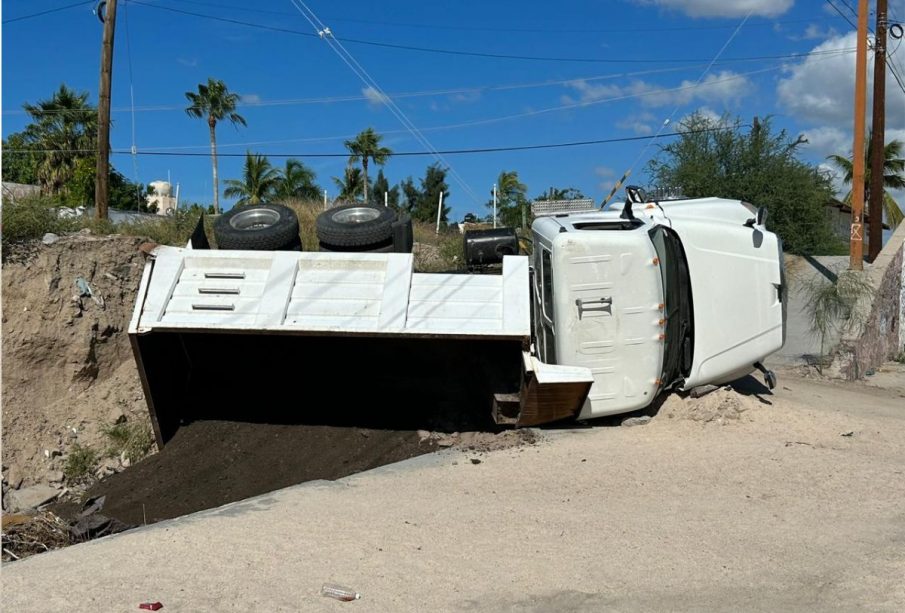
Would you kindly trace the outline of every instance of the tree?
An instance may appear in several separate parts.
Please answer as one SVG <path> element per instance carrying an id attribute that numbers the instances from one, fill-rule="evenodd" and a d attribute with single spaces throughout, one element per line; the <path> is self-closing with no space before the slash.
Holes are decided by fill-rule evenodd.
<path id="1" fill-rule="evenodd" d="M 389 148 L 380 146 L 382 136 L 376 133 L 373 128 L 369 127 L 357 135 L 354 139 L 345 141 L 345 145 L 350 152 L 349 164 L 361 162 L 363 174 L 364 200 L 368 202 L 368 170 L 369 160 L 373 160 L 375 164 L 382 166 L 393 153 Z"/>
<path id="2" fill-rule="evenodd" d="M 130 181 L 121 173 L 111 167 L 108 182 L 109 193 L 108 198 L 110 208 L 124 210 L 147 212 L 156 212 L 156 207 L 149 209 L 146 197 L 148 193 L 144 185 Z M 79 158 L 75 163 L 72 176 L 67 183 L 63 203 L 73 206 L 91 206 L 94 202 L 97 171 L 95 156 Z"/>
<path id="3" fill-rule="evenodd" d="M 362 194 L 366 188 L 363 179 L 362 170 L 351 165 L 346 166 L 343 177 L 333 177 L 334 183 L 340 191 L 338 199 L 344 201 L 352 201 L 356 200 L 358 196 Z"/>
<path id="4" fill-rule="evenodd" d="M 375 179 L 371 193 L 371 204 L 384 205 L 384 194 L 386 194 L 386 204 L 395 210 L 399 210 L 399 186 L 389 187 L 388 181 L 381 168 L 376 179 Z"/>
<path id="5" fill-rule="evenodd" d="M 497 214 L 498 222 L 504 226 L 515 227 L 522 225 L 523 213 L 527 222 L 527 210 L 528 205 L 527 192 L 527 186 L 519 180 L 518 171 L 502 171 L 499 175 L 497 181 Z M 494 205 L 491 197 L 486 206 L 492 210 Z"/>
<path id="6" fill-rule="evenodd" d="M 41 100 L 36 104 L 24 103 L 23 108 L 32 120 L 23 133 L 23 140 L 31 144 L 33 149 L 39 152 L 35 169 L 35 177 L 45 191 L 51 194 L 58 194 L 63 191 L 67 183 L 72 177 L 77 160 L 93 154 L 97 137 L 97 109 L 87 102 L 88 92 L 78 93 L 62 84 L 50 99 Z"/>
<path id="7" fill-rule="evenodd" d="M 680 138 L 660 147 L 663 159 L 656 158 L 649 163 L 648 169 L 653 181 L 661 186 L 677 186 L 689 197 L 715 196 L 742 200 L 769 209 L 768 226 L 783 239 L 786 251 L 803 254 L 828 253 L 845 253 L 845 246 L 833 233 L 825 213 L 825 205 L 833 193 L 830 181 L 818 168 L 798 160 L 796 156 L 799 147 L 806 142 L 802 137 L 792 139 L 785 130 L 773 132 L 769 118 L 765 120 L 754 119 L 750 130 L 744 132 L 739 120 L 713 119 L 696 113 L 679 124 Z"/>
<path id="8" fill-rule="evenodd" d="M 280 176 L 275 192 L 276 197 L 282 199 L 294 198 L 312 200 L 320 199 L 321 189 L 315 182 L 316 176 L 314 171 L 298 160 L 288 159 L 280 172 Z"/>
<path id="9" fill-rule="evenodd" d="M 33 185 L 39 183 L 37 170 L 39 162 L 39 154 L 33 151 L 38 148 L 26 137 L 24 132 L 10 134 L 2 143 L 2 181 Z"/>
<path id="10" fill-rule="evenodd" d="M 905 189 L 905 161 L 902 157 L 903 153 L 903 142 L 898 140 L 893 140 L 884 146 L 883 182 L 884 188 L 883 201 L 886 220 L 890 226 L 895 227 L 903 221 L 903 211 L 892 195 L 890 190 L 897 189 Z M 851 184 L 853 176 L 853 165 L 852 158 L 839 155 L 832 155 L 827 158 L 844 173 L 843 180 L 846 185 Z M 870 198 L 871 156 L 871 139 L 869 135 L 865 144 L 864 195 L 864 202 L 868 203 Z M 850 189 L 843 200 L 847 204 L 851 204 L 852 198 L 852 189 Z"/>
<path id="11" fill-rule="evenodd" d="M 219 214 L 219 192 L 216 143 L 216 126 L 219 121 L 228 120 L 235 126 L 247 126 L 246 120 L 235 111 L 239 98 L 237 94 L 229 92 L 223 81 L 209 78 L 207 84 L 198 84 L 198 93 L 192 92 L 184 92 L 191 105 L 185 109 L 189 116 L 197 118 L 206 118 L 210 133 L 214 202 L 215 211 Z"/>
<path id="12" fill-rule="evenodd" d="M 437 213 L 441 192 L 443 196 L 443 205 L 440 214 L 440 221 L 445 224 L 452 207 L 448 206 L 449 190 L 446 180 L 446 170 L 435 163 L 426 168 L 425 175 L 420 181 L 420 187 L 416 187 L 410 176 L 400 184 L 405 202 L 403 207 L 411 216 L 413 220 L 417 221 L 435 223 L 437 218 Z"/>
<path id="13" fill-rule="evenodd" d="M 564 188 L 559 188 L 551 187 L 548 191 L 537 196 L 534 200 L 572 200 L 585 198 L 584 194 L 579 189 L 570 187 Z"/>
<path id="14" fill-rule="evenodd" d="M 276 192 L 281 180 L 280 171 L 272 167 L 267 157 L 247 152 L 243 169 L 243 180 L 230 179 L 225 181 L 227 186 L 223 194 L 229 198 L 238 198 L 236 205 L 258 204 L 269 199 Z"/>

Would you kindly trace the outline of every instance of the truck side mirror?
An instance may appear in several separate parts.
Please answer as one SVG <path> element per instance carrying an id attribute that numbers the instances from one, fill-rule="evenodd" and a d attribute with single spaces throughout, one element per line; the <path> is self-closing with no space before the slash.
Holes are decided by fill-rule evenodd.
<path id="1" fill-rule="evenodd" d="M 761 226 L 765 224 L 767 218 L 768 210 L 764 207 L 759 207 L 756 212 L 756 217 L 748 219 L 744 225 L 748 227 Z"/>
<path id="2" fill-rule="evenodd" d="M 756 215 L 756 224 L 760 226 L 765 225 L 768 213 L 767 209 L 764 207 L 758 207 Z"/>

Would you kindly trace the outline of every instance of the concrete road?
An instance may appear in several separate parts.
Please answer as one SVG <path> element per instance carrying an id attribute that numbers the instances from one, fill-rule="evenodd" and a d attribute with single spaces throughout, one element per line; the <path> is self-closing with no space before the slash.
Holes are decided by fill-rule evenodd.
<path id="1" fill-rule="evenodd" d="M 2 573 L 4 611 L 134 611 L 142 600 L 162 601 L 165 613 L 184 611 L 659 611 L 663 610 L 820 611 L 903 611 L 905 603 L 905 374 L 895 371 L 881 387 L 781 377 L 776 396 L 742 397 L 741 412 L 707 423 L 687 419 L 680 401 L 644 427 L 548 431 L 542 444 L 484 454 L 450 450 L 333 482 L 316 482 L 6 565 Z M 363 594 L 360 601 L 341 603 L 317 594 L 323 582 L 345 583 Z"/>

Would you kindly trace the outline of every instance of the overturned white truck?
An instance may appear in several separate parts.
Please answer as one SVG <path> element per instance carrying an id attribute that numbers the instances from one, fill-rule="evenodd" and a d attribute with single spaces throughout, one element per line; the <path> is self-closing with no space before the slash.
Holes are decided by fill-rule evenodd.
<path id="1" fill-rule="evenodd" d="M 340 423 L 393 424 L 397 417 L 430 408 L 436 400 L 452 413 L 467 405 L 488 411 L 496 422 L 518 426 L 625 413 L 646 407 L 663 391 L 730 381 L 760 368 L 772 388 L 776 379 L 760 363 L 784 342 L 785 294 L 781 241 L 764 227 L 765 212 L 742 202 L 713 198 L 649 202 L 635 189 L 624 203 L 602 211 L 540 210 L 532 226 L 533 255 L 500 255 L 496 274 L 415 273 L 412 253 L 259 251 L 158 247 L 146 263 L 129 332 L 158 442 L 162 446 L 187 419 L 208 418 L 270 421 L 299 419 L 314 409 Z M 361 205 L 334 213 L 333 221 L 362 225 L 377 218 Z M 250 233 L 267 226 L 266 214 L 245 229 Z M 453 399 L 434 400 L 443 391 Z"/>

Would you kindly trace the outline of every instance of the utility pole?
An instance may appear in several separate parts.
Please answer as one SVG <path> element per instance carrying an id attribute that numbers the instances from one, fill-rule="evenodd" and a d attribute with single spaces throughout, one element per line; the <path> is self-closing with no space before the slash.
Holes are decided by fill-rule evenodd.
<path id="1" fill-rule="evenodd" d="M 850 270 L 863 270 L 863 231 L 864 185 L 864 145 L 866 77 L 867 34 L 868 26 L 868 0 L 858 0 L 858 28 L 856 52 L 856 65 L 854 103 L 854 137 L 853 141 L 852 214 L 850 240 Z"/>
<path id="2" fill-rule="evenodd" d="M 108 215 L 109 187 L 109 142 L 112 70 L 116 9 L 116 0 L 106 0 L 103 21 L 104 25 L 101 54 L 100 78 L 98 100 L 97 163 L 96 168 L 96 182 L 95 199 L 96 215 L 98 219 L 107 219 Z"/>
<path id="3" fill-rule="evenodd" d="M 869 189 L 869 261 L 873 262 L 882 249 L 882 230 L 884 189 L 885 105 L 886 44 L 887 34 L 887 0 L 877 0 L 874 51 L 873 114 L 871 140 L 870 144 L 871 156 L 870 164 L 871 174 Z"/>

